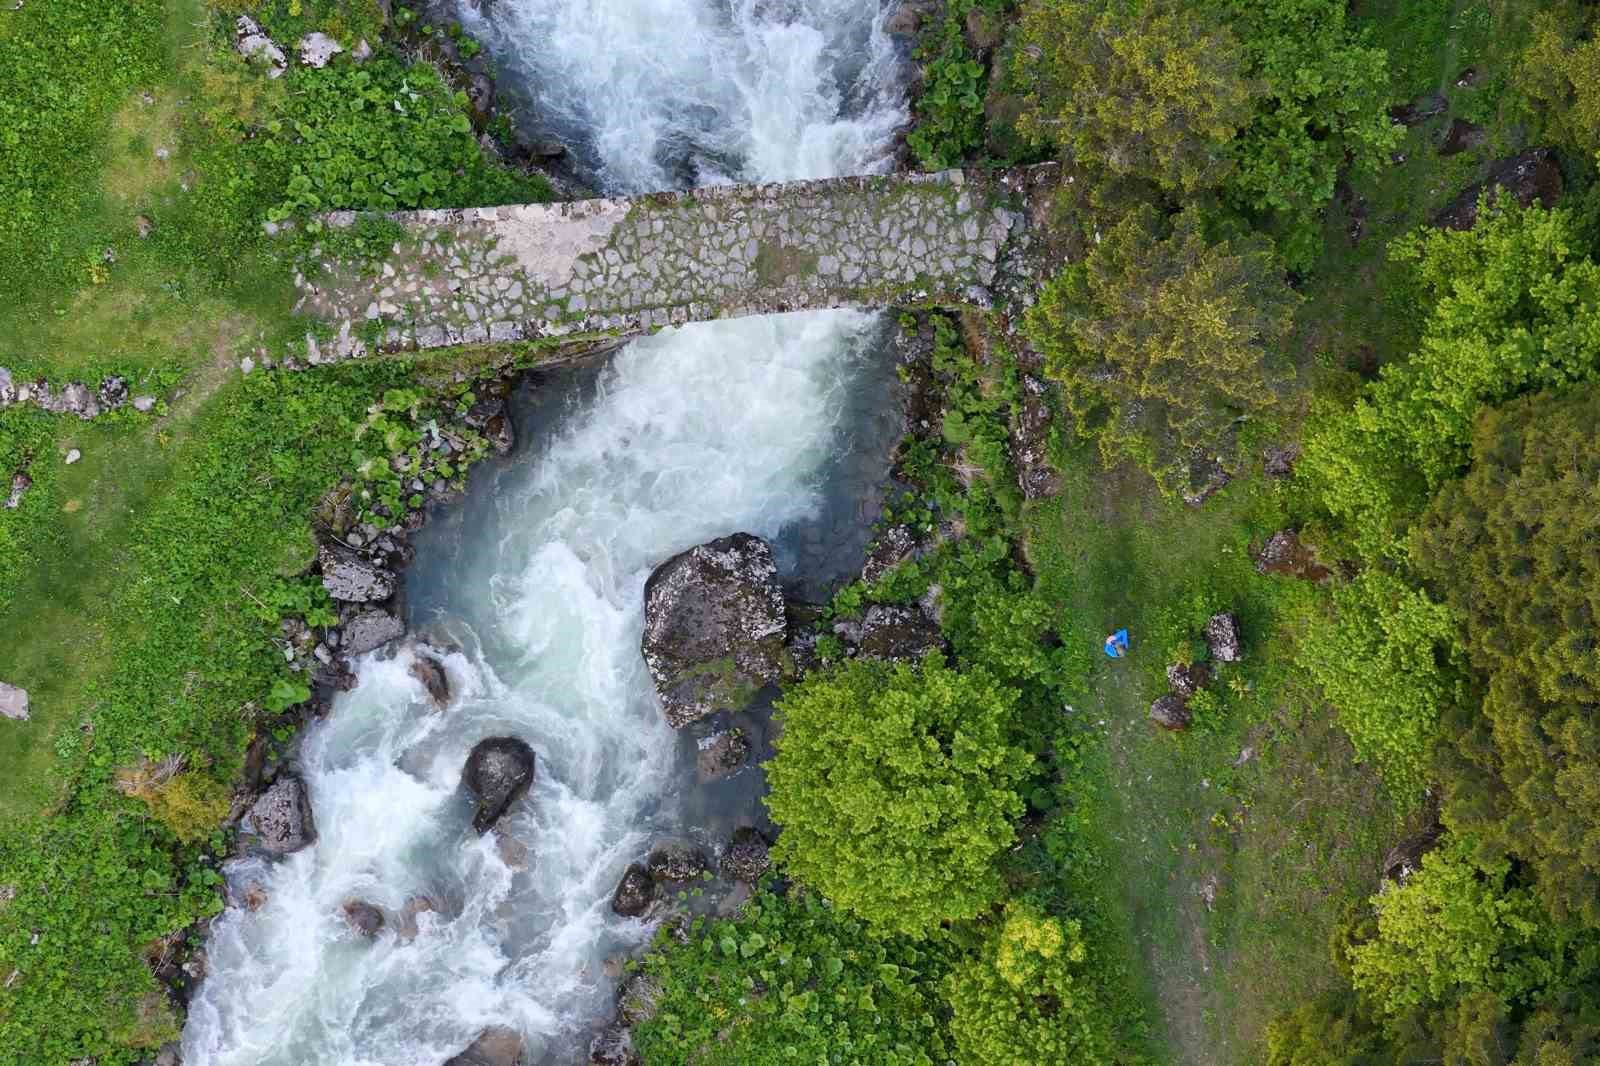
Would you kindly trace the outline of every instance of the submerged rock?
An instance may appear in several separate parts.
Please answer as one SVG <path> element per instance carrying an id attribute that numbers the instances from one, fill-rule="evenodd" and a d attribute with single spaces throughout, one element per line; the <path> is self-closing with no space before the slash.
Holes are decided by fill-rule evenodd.
<path id="1" fill-rule="evenodd" d="M 745 827 L 736 830 L 722 860 L 721 869 L 723 875 L 731 880 L 752 883 L 756 882 L 770 868 L 769 843 L 755 828 Z"/>
<path id="2" fill-rule="evenodd" d="M 503 1026 L 492 1026 L 483 1030 L 467 1049 L 445 1061 L 444 1066 L 516 1066 L 520 1061 L 524 1046 L 523 1036 L 517 1031 Z"/>
<path id="3" fill-rule="evenodd" d="M 699 740 L 696 761 L 697 780 L 704 783 L 729 777 L 738 772 L 744 766 L 750 751 L 749 741 L 742 730 L 735 729 L 715 733 Z"/>
<path id="4" fill-rule="evenodd" d="M 615 1024 L 608 1027 L 592 1040 L 588 1060 L 590 1066 L 640 1066 L 641 1061 L 633 1046 L 631 1032 L 625 1025 Z"/>
<path id="5" fill-rule="evenodd" d="M 1169 693 L 1161 696 L 1152 702 L 1149 713 L 1150 720 L 1163 728 L 1174 731 L 1180 731 L 1189 727 L 1192 715 L 1186 701 L 1180 696 Z"/>
<path id="6" fill-rule="evenodd" d="M 444 709 L 450 702 L 450 692 L 448 676 L 442 664 L 434 658 L 419 653 L 415 655 L 408 671 L 411 676 L 422 684 L 435 708 Z"/>
<path id="7" fill-rule="evenodd" d="M 348 549 L 325 544 L 319 548 L 318 558 L 324 586 L 333 600 L 360 603 L 386 600 L 393 594 L 396 582 L 395 575 L 382 565 L 367 559 Z"/>
<path id="8" fill-rule="evenodd" d="M 385 920 L 383 913 L 378 907 L 365 901 L 352 900 L 345 903 L 343 907 L 344 916 L 353 929 L 361 935 L 369 938 L 377 936 L 384 926 Z"/>
<path id="9" fill-rule="evenodd" d="M 491 828 L 515 802 L 524 796 L 533 782 L 535 773 L 535 753 L 523 740 L 511 737 L 496 737 L 482 740 L 472 750 L 463 773 L 463 784 L 478 801 L 472 827 L 480 834 Z"/>
<path id="10" fill-rule="evenodd" d="M 1204 628 L 1204 636 L 1207 643 L 1211 659 L 1217 662 L 1236 662 L 1242 658 L 1242 646 L 1240 638 L 1237 619 L 1232 613 L 1223 612 L 1214 615 L 1208 620 Z"/>
<path id="11" fill-rule="evenodd" d="M 630 865 L 619 882 L 613 896 L 611 907 L 615 914 L 628 917 L 637 917 L 643 915 L 655 897 L 655 885 L 649 873 L 643 865 L 636 863 Z"/>
<path id="12" fill-rule="evenodd" d="M 30 699 L 27 690 L 0 681 L 0 716 L 14 720 L 27 720 L 29 716 Z"/>
<path id="13" fill-rule="evenodd" d="M 668 560 L 653 572 L 645 588 L 645 625 L 641 648 L 669 724 L 676 728 L 718 711 L 743 709 L 763 686 L 776 682 L 782 674 L 786 625 L 784 603 L 770 546 L 752 534 L 738 533 L 692 548 Z"/>
<path id="14" fill-rule="evenodd" d="M 292 774 L 280 774 L 252 805 L 248 816 L 262 849 L 277 855 L 292 853 L 313 842 L 317 838 L 308 794 L 302 781 Z"/>

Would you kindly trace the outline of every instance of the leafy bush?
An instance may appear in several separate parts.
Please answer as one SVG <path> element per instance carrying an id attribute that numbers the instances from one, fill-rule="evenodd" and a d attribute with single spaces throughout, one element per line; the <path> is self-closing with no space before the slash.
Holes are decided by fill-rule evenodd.
<path id="1" fill-rule="evenodd" d="M 1452 781 L 1452 813 L 1503 848 L 1533 864 L 1543 898 L 1559 917 L 1573 912 L 1600 926 L 1600 735 L 1594 715 L 1600 699 L 1600 625 L 1592 592 L 1600 581 L 1600 561 L 1594 553 L 1595 486 L 1600 480 L 1600 387 L 1585 386 L 1564 397 L 1532 396 L 1481 414 L 1474 432 L 1471 472 L 1441 490 L 1414 534 L 1414 563 L 1465 620 L 1467 650 L 1474 666 L 1488 676 L 1482 721 L 1466 732 L 1458 744 L 1462 757 L 1481 771 Z"/>
<path id="2" fill-rule="evenodd" d="M 933 27 L 925 29 L 916 54 L 924 69 L 924 84 L 915 101 L 916 121 L 906 140 L 923 168 L 933 170 L 959 165 L 966 155 L 983 144 L 983 102 L 987 78 L 985 67 L 967 48 L 962 19 L 977 6 L 977 0 L 953 0 L 945 6 L 945 17 Z"/>
<path id="3" fill-rule="evenodd" d="M 1577 255 L 1573 220 L 1567 212 L 1509 206 L 1483 213 L 1474 229 L 1465 232 L 1428 230 L 1395 242 L 1390 255 L 1412 268 L 1416 303 L 1427 310 L 1420 341 L 1409 361 L 1387 365 L 1350 410 L 1326 410 L 1308 426 L 1304 455 L 1296 471 L 1310 482 L 1321 504 L 1350 539 L 1356 554 L 1369 559 L 1404 557 L 1402 538 L 1440 484 L 1460 473 L 1467 463 L 1472 422 L 1480 410 L 1523 393 L 1593 379 L 1600 368 L 1600 267 Z"/>
<path id="4" fill-rule="evenodd" d="M 1250 119 L 1254 90 L 1245 75 L 1246 55 L 1235 35 L 1187 6 L 1170 0 L 1128 5 L 1099 0 L 1030 0 L 1022 9 L 1016 78 L 1026 89 L 1026 109 L 1017 127 L 1034 144 L 1055 146 L 1082 162 L 1102 166 L 1114 176 L 1152 180 L 1168 190 L 1193 191 L 1216 186 L 1234 164 L 1226 144 Z"/>
<path id="5" fill-rule="evenodd" d="M 1232 469 L 1242 461 L 1235 422 L 1270 411 L 1278 403 L 1269 374 L 1291 327 L 1296 295 L 1286 286 L 1266 240 L 1258 237 L 1208 244 L 1196 211 L 1183 212 L 1165 237 L 1156 213 L 1146 207 L 1129 215 L 1099 241 L 1082 263 L 1069 266 L 1045 287 L 1026 317 L 1025 331 L 1047 361 L 1047 370 L 1064 384 L 1069 404 L 1082 427 L 1097 436 L 1107 463 L 1133 457 L 1170 493 L 1188 489 L 1194 459 L 1215 456 Z"/>
<path id="6" fill-rule="evenodd" d="M 771 792 L 765 800 L 774 820 L 784 827 L 773 856 L 792 874 L 884 932 L 926 936 L 942 922 L 973 917 L 995 900 L 1002 890 L 994 860 L 1015 838 L 1012 822 L 1024 807 L 1015 789 L 1028 771 L 1032 758 L 1010 743 L 1011 718 L 1019 693 L 979 668 L 957 673 L 931 654 L 920 666 L 856 660 L 807 679 L 778 702 L 782 733 L 767 769 Z"/>
<path id="7" fill-rule="evenodd" d="M 950 1027 L 960 1062 L 974 1066 L 1030 1066 L 1049 1062 L 1097 1064 L 1113 1062 L 1108 1020 L 1092 986 L 1083 980 L 1082 965 L 1088 955 L 1076 921 L 1061 922 L 1025 902 L 1012 901 L 980 956 L 961 963 L 947 980 L 947 993 L 952 1013 Z"/>
<path id="8" fill-rule="evenodd" d="M 786 897 L 761 893 L 733 920 L 695 920 L 683 945 L 664 929 L 642 967 L 644 976 L 658 987 L 653 1018 L 635 1029 L 635 1041 L 644 1060 L 655 1066 L 768 1066 L 798 1062 L 882 1063 L 886 1066 L 932 1066 L 950 1059 L 938 988 L 951 947 L 942 940 L 917 943 L 875 935 L 860 922 L 803 889 L 792 888 Z"/>
<path id="9" fill-rule="evenodd" d="M 1533 13 L 1532 39 L 1514 73 L 1514 86 L 1537 105 L 1537 116 L 1559 142 L 1586 152 L 1600 151 L 1600 40 L 1594 36 L 1593 14 L 1581 14 L 1582 9 L 1567 3 Z"/>
<path id="10" fill-rule="evenodd" d="M 1370 569 L 1333 593 L 1334 619 L 1314 627 L 1298 645 L 1295 661 L 1322 689 L 1361 760 L 1375 765 L 1397 802 L 1408 807 L 1426 788 L 1429 763 L 1443 706 L 1458 696 L 1457 668 L 1449 660 L 1459 635 L 1456 613 L 1382 570 Z"/>
<path id="11" fill-rule="evenodd" d="M 423 63 L 408 65 L 384 55 L 359 66 L 335 62 L 320 70 L 300 70 L 283 117 L 267 122 L 268 137 L 261 149 L 266 159 L 285 174 L 284 198 L 268 215 L 277 220 L 296 213 L 343 208 L 402 209 L 549 199 L 552 191 L 542 179 L 526 179 L 486 161 L 474 135 L 464 94 L 452 92 L 434 67 Z"/>

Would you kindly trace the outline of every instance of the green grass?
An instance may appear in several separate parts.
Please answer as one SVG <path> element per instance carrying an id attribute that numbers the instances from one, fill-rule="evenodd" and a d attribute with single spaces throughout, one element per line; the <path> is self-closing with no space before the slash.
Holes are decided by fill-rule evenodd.
<path id="1" fill-rule="evenodd" d="M 1124 661 L 1103 660 L 1074 713 L 1103 738 L 1099 753 L 1086 764 L 1096 785 L 1092 806 L 1117 914 L 1112 914 L 1168 1062 L 1222 1064 L 1259 1062 L 1264 1025 L 1307 991 L 1335 983 L 1326 940 L 1343 906 L 1373 891 L 1382 855 L 1398 832 L 1395 814 L 1371 770 L 1357 765 L 1331 714 L 1294 675 L 1287 662 L 1299 619 L 1317 593 L 1307 583 L 1255 574 L 1251 551 L 1285 522 L 1286 503 L 1276 488 L 1255 479 L 1235 484 L 1197 510 L 1163 500 L 1135 470 L 1103 471 L 1091 448 L 1080 446 L 1061 458 L 1066 477 L 1062 496 L 1029 512 L 1028 552 L 1044 592 L 1058 605 L 1073 640 L 1094 641 L 1114 628 L 1129 627 L 1134 648 Z M 1195 637 L 1208 614 L 1225 609 L 1238 613 L 1246 642 L 1246 661 L 1220 670 L 1215 705 L 1201 705 L 1191 731 L 1166 734 L 1147 721 L 1149 702 L 1167 688 L 1163 668 Z M 1246 747 L 1253 755 L 1235 767 Z"/>

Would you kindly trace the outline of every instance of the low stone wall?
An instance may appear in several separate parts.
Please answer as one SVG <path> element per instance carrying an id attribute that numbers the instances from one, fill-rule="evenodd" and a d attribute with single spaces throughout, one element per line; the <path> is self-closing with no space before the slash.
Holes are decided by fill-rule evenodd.
<path id="1" fill-rule="evenodd" d="M 692 321 L 801 310 L 933 303 L 991 305 L 998 292 L 1014 289 L 1031 262 L 1027 192 L 1054 171 L 1050 166 L 998 172 L 953 171 L 707 188 L 634 198 L 377 215 L 398 224 L 402 233 L 383 262 L 322 259 L 316 276 L 298 276 L 298 310 L 324 328 L 307 335 L 304 357 L 315 364 L 386 351 L 478 343 L 627 336 Z M 334 231 L 354 225 L 364 216 L 346 212 L 324 217 Z"/>

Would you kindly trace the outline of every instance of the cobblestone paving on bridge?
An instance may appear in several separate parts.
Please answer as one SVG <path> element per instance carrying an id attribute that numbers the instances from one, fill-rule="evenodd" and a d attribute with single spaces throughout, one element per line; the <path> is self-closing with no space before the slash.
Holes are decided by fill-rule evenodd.
<path id="1" fill-rule="evenodd" d="M 321 339 L 308 333 L 306 357 L 313 363 L 389 350 L 547 337 L 624 336 L 691 321 L 834 307 L 876 307 L 932 302 L 990 304 L 1000 275 L 1029 243 L 1021 190 L 1031 178 L 1027 171 L 985 173 L 951 171 L 700 189 L 623 199 L 391 214 L 405 232 L 382 263 L 324 260 L 316 277 L 297 277 L 300 310 L 326 326 Z M 354 225 L 360 216 L 341 212 L 326 219 L 333 228 Z"/>

